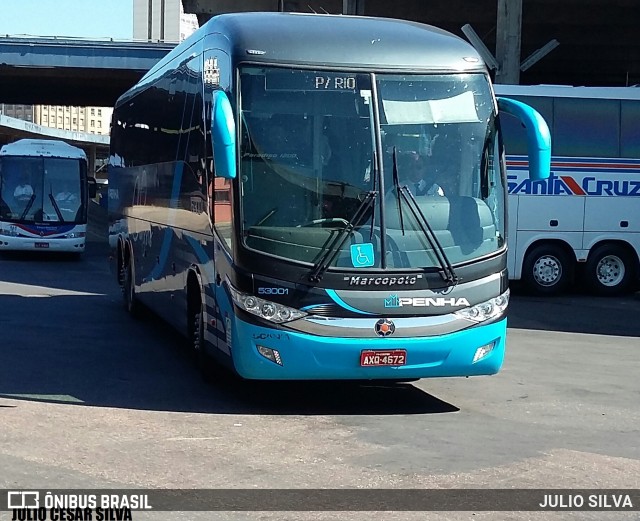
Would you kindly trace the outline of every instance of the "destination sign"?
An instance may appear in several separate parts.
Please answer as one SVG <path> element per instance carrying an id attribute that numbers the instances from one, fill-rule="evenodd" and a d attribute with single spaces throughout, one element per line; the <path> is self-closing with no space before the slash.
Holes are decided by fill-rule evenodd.
<path id="1" fill-rule="evenodd" d="M 362 79 L 362 75 L 346 73 L 340 73 L 321 71 L 269 71 L 266 75 L 266 90 L 271 91 L 328 91 L 357 92 Z M 367 86 L 370 82 L 365 80 Z"/>

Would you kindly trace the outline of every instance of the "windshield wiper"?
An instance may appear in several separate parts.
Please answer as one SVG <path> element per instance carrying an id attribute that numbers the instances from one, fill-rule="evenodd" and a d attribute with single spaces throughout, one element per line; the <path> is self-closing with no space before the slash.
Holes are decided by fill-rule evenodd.
<path id="1" fill-rule="evenodd" d="M 347 239 L 358 225 L 367 212 L 374 203 L 378 193 L 376 190 L 368 191 L 346 226 L 340 230 L 328 244 L 323 255 L 314 266 L 309 278 L 311 282 L 316 283 L 320 281 L 324 273 L 329 267 L 337 255 Z"/>
<path id="2" fill-rule="evenodd" d="M 441 268 L 440 274 L 447 283 L 454 285 L 458 283 L 459 279 L 441 243 L 429 223 L 413 195 L 406 185 L 401 186 L 398 179 L 398 171 L 396 151 L 394 146 L 393 157 L 393 180 L 397 193 L 401 228 L 404 236 L 404 227 L 402 211 L 401 198 L 405 201 L 429 243 Z"/>
<path id="3" fill-rule="evenodd" d="M 64 222 L 64 219 L 52 193 L 49 193 L 49 197 L 55 210 L 60 222 Z"/>
<path id="4" fill-rule="evenodd" d="M 33 193 L 30 198 L 29 201 L 26 206 L 25 209 L 21 215 L 20 220 L 24 220 L 26 216 L 34 202 L 36 197 L 35 193 Z"/>
<path id="5" fill-rule="evenodd" d="M 400 196 L 401 189 L 399 181 L 398 167 L 397 160 L 397 150 L 395 146 L 393 148 L 393 170 L 392 174 L 394 186 L 396 190 L 397 196 L 397 202 L 400 224 L 401 230 L 404 237 L 405 231 L 403 218 L 402 203 L 401 205 L 402 199 Z"/>

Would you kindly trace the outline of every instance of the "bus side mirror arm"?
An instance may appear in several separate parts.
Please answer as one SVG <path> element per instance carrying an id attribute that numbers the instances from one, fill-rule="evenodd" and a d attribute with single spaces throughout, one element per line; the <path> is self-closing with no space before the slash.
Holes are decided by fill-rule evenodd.
<path id="1" fill-rule="evenodd" d="M 216 176 L 228 179 L 232 179 L 236 177 L 236 130 L 232 107 L 225 92 L 221 90 L 213 91 L 212 122 L 211 135 L 213 150 L 215 173 Z"/>
<path id="2" fill-rule="evenodd" d="M 89 177 L 87 178 L 88 186 L 88 195 L 90 199 L 94 199 L 97 195 L 97 183 L 95 178 L 93 177 Z"/>
<path id="3" fill-rule="evenodd" d="M 548 178 L 550 174 L 551 152 L 551 140 L 549 128 L 545 120 L 535 109 L 524 103 L 509 98 L 499 97 L 497 99 L 499 113 L 503 112 L 511 115 L 517 118 L 523 125 L 526 131 L 529 162 L 529 177 L 533 180 L 539 180 Z"/>

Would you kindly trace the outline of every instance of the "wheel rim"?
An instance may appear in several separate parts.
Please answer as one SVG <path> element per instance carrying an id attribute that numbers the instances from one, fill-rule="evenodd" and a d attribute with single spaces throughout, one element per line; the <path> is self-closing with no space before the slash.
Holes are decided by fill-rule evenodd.
<path id="1" fill-rule="evenodd" d="M 624 278 L 625 274 L 625 265 L 621 258 L 615 255 L 605 255 L 598 263 L 596 267 L 596 277 L 599 283 L 608 287 L 614 287 L 620 284 Z"/>
<path id="2" fill-rule="evenodd" d="M 549 287 L 557 284 L 561 277 L 563 271 L 561 262 L 555 257 L 551 255 L 545 255 L 538 258 L 533 265 L 533 275 L 536 282 L 540 285 L 545 287 Z"/>

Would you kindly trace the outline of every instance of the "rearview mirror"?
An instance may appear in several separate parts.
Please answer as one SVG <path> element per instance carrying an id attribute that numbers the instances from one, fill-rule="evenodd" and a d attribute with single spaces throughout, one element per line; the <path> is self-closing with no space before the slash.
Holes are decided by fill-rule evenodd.
<path id="1" fill-rule="evenodd" d="M 540 180 L 548 178 L 550 174 L 551 150 L 551 141 L 550 132 L 547 124 L 543 117 L 535 109 L 524 103 L 508 98 L 498 97 L 497 100 L 499 113 L 502 112 L 509 114 L 515 117 L 522 123 L 525 128 L 527 139 L 527 144 L 529 163 L 529 177 L 533 180 Z"/>
<path id="2" fill-rule="evenodd" d="M 236 177 L 236 131 L 232 108 L 228 98 L 225 92 L 221 90 L 216 90 L 213 94 L 212 121 L 211 133 L 213 149 L 215 173 L 216 176 L 228 179 L 232 179 Z"/>

